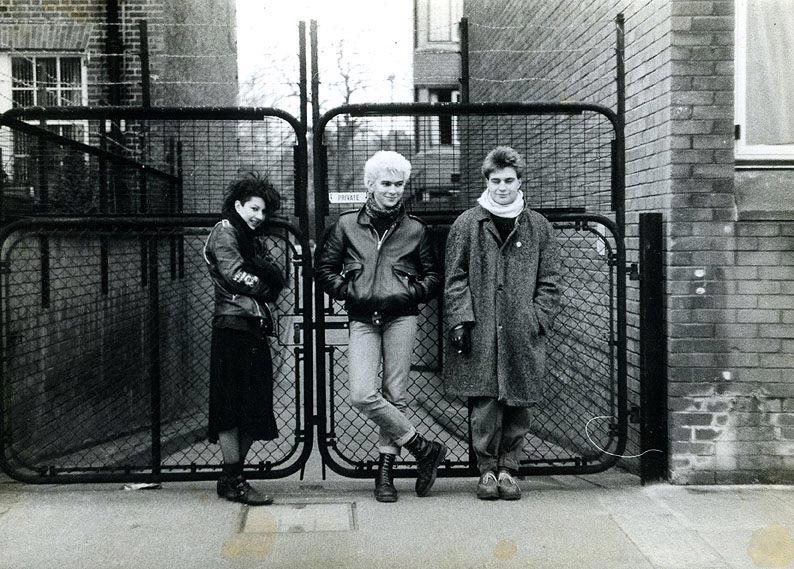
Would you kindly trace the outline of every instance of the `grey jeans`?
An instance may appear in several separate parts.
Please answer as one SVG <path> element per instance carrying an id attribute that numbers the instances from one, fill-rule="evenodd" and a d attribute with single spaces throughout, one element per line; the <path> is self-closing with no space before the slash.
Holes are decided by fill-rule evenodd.
<path id="1" fill-rule="evenodd" d="M 477 458 L 480 473 L 503 468 L 518 470 L 525 439 L 525 435 L 529 432 L 534 414 L 534 407 L 513 407 L 490 397 L 470 397 L 470 414 L 472 442 Z"/>
<path id="2" fill-rule="evenodd" d="M 403 412 L 407 407 L 406 393 L 409 377 L 411 358 L 417 330 L 417 316 L 403 316 L 379 326 L 351 320 L 349 324 L 349 372 L 351 404 L 379 426 L 380 434 L 378 448 L 380 453 L 399 454 L 400 447 L 415 434 L 415 429 Z M 383 378 L 381 382 L 378 374 L 381 362 L 383 363 Z"/>

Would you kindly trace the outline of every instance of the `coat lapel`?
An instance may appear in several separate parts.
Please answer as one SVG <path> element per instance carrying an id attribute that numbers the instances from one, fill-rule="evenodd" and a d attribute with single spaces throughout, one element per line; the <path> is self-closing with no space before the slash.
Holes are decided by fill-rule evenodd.
<path id="1" fill-rule="evenodd" d="M 493 237 L 498 248 L 501 243 L 498 231 L 490 217 L 490 213 L 481 206 L 478 205 L 477 218 L 478 222 L 482 224 L 485 228 Z"/>

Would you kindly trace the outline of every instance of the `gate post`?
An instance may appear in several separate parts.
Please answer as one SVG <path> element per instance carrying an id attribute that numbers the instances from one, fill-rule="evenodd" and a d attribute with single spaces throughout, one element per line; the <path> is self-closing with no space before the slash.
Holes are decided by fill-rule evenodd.
<path id="1" fill-rule="evenodd" d="M 152 472 L 155 476 L 161 473 L 161 409 L 160 405 L 161 391 L 160 358 L 160 323 L 159 290 L 158 247 L 158 236 L 142 239 L 148 245 L 149 305 L 149 317 L 147 333 L 149 344 L 150 363 L 149 368 L 150 393 L 151 431 L 152 459 Z"/>
<path id="2" fill-rule="evenodd" d="M 667 395 L 666 328 L 664 297 L 665 285 L 663 259 L 663 240 L 662 217 L 661 213 L 641 213 L 639 222 L 640 278 L 640 402 L 641 415 L 640 444 L 640 474 L 642 482 L 665 480 L 668 476 Z"/>

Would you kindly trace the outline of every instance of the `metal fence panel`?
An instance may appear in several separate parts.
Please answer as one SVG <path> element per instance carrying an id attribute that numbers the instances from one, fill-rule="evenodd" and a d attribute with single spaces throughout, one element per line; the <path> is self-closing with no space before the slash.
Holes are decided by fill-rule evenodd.
<path id="1" fill-rule="evenodd" d="M 7 470 L 18 478 L 36 482 L 50 481 L 212 478 L 217 475 L 221 460 L 218 446 L 209 444 L 206 437 L 213 290 L 201 251 L 214 219 L 207 216 L 189 220 L 149 218 L 136 220 L 100 219 L 55 219 L 22 221 L 6 229 L 2 246 L 3 280 L 3 372 L 2 425 L 3 461 Z M 281 260 L 289 282 L 276 302 L 277 336 L 272 339 L 275 414 L 280 433 L 278 440 L 255 443 L 247 467 L 253 477 L 280 477 L 301 468 L 311 450 L 311 360 L 298 330 L 309 327 L 311 307 L 305 300 L 310 289 L 308 244 L 291 225 L 280 223 L 266 239 L 274 258 Z M 49 304 L 41 304 L 41 239 L 49 241 Z M 171 253 L 173 241 L 184 243 L 184 266 L 175 267 Z M 140 266 L 140 243 L 147 244 L 146 268 Z M 103 262 L 107 273 L 107 288 L 103 289 Z"/>
<path id="2" fill-rule="evenodd" d="M 411 160 L 413 169 L 404 198 L 408 211 L 427 221 L 434 233 L 438 256 L 443 262 L 446 233 L 456 215 L 475 204 L 484 187 L 479 167 L 487 151 L 499 144 L 512 146 L 522 153 L 527 163 L 522 185 L 528 205 L 545 213 L 553 223 L 561 247 L 564 294 L 558 320 L 548 339 L 548 369 L 543 402 L 538 406 L 537 419 L 525 446 L 522 474 L 595 472 L 612 466 L 623 451 L 627 433 L 625 355 L 625 251 L 621 231 L 613 214 L 620 157 L 615 151 L 617 119 L 609 110 L 593 105 L 563 104 L 506 104 L 502 105 L 365 105 L 342 107 L 325 113 L 314 136 L 324 144 L 314 150 L 318 165 L 316 207 L 318 232 L 335 221 L 341 212 L 360 205 L 364 197 L 363 164 L 377 149 L 397 150 Z M 319 437 L 325 462 L 335 470 L 348 476 L 371 477 L 377 458 L 375 427 L 348 403 L 346 317 L 342 306 L 318 292 L 317 307 Z M 408 416 L 427 436 L 444 440 L 450 451 L 441 476 L 472 475 L 476 472 L 469 436 L 467 401 L 445 397 L 442 379 L 444 334 L 441 319 L 443 298 L 422 308 L 412 366 Z M 412 459 L 406 456 L 398 465 L 398 476 L 411 476 Z"/>

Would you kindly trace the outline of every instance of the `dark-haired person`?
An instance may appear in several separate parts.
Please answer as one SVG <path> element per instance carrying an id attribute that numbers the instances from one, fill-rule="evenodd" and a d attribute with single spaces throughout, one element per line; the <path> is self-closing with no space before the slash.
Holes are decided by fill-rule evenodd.
<path id="1" fill-rule="evenodd" d="M 251 487 L 242 475 L 245 458 L 254 440 L 271 440 L 278 436 L 273 410 L 273 370 L 269 343 L 263 327 L 270 320 L 268 303 L 275 300 L 284 286 L 284 275 L 265 250 L 262 238 L 267 218 L 280 207 L 280 195 L 268 180 L 255 174 L 248 174 L 229 185 L 223 204 L 222 220 L 213 227 L 204 247 L 204 255 L 214 287 L 215 302 L 212 333 L 208 437 L 213 442 L 220 442 L 223 460 L 223 471 L 217 483 L 217 493 L 228 500 L 253 505 L 271 504 L 273 498 Z"/>
<path id="2" fill-rule="evenodd" d="M 545 369 L 546 334 L 552 324 L 560 299 L 558 280 L 558 245 L 551 225 L 543 216 L 527 207 L 520 189 L 524 166 L 521 156 L 512 148 L 501 146 L 493 149 L 484 159 L 482 170 L 486 185 L 477 205 L 461 214 L 451 227 L 446 248 L 445 324 L 449 339 L 445 344 L 444 377 L 447 394 L 470 398 L 472 441 L 481 475 L 477 489 L 479 499 L 520 499 L 520 489 L 515 480 L 526 435 L 530 430 L 534 407 L 538 402 Z"/>
<path id="3" fill-rule="evenodd" d="M 418 305 L 432 299 L 440 290 L 441 278 L 432 246 L 429 229 L 418 219 L 406 213 L 402 198 L 412 165 L 399 152 L 379 151 L 369 158 L 364 167 L 364 184 L 368 193 L 366 203 L 360 209 L 344 212 L 326 234 L 324 242 L 318 251 L 315 272 L 318 284 L 333 298 L 344 301 L 349 318 L 349 375 L 351 404 L 379 427 L 379 461 L 375 484 L 375 499 L 381 502 L 395 502 L 399 497 L 393 484 L 392 467 L 403 446 L 416 458 L 418 474 L 415 486 L 416 494 L 421 497 L 428 495 L 447 450 L 443 443 L 427 440 L 418 432 L 405 414 L 408 405 L 406 396 L 413 348 L 417 331 Z M 382 363 L 383 377 L 378 378 Z"/>

